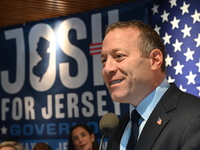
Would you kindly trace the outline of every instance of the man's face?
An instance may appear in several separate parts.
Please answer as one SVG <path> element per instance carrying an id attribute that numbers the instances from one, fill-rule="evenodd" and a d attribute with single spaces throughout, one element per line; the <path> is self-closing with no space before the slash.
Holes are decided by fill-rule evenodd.
<path id="1" fill-rule="evenodd" d="M 142 56 L 138 47 L 138 43 L 140 31 L 135 28 L 119 29 L 118 28 L 109 32 L 104 39 L 102 45 L 102 51 L 101 58 L 103 67 L 102 71 L 102 75 L 105 83 L 110 92 L 112 100 L 123 103 L 130 103 L 135 106 L 143 99 L 147 91 L 144 90 L 149 88 L 148 87 L 151 82 L 151 62 L 149 58 L 140 57 Z"/>

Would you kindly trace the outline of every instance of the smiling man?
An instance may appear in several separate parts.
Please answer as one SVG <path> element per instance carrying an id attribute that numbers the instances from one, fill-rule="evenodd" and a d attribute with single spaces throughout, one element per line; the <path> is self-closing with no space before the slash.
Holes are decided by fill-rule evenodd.
<path id="1" fill-rule="evenodd" d="M 165 48 L 163 43 L 156 31 L 155 31 L 149 26 L 140 21 L 132 20 L 133 21 L 119 22 L 115 23 L 107 27 L 106 34 L 102 44 L 102 48 L 101 59 L 103 67 L 102 71 L 102 75 L 105 83 L 110 92 L 112 100 L 117 102 L 130 104 L 131 111 L 124 115 L 120 120 L 119 126 L 114 133 L 110 137 L 108 143 L 107 150 L 127 150 L 131 149 L 140 150 L 187 150 L 200 149 L 200 99 L 192 95 L 185 93 L 178 89 L 174 83 L 170 84 L 166 81 L 165 58 Z M 136 113 L 131 120 L 131 115 L 132 111 Z M 135 124 L 134 118 L 138 118 Z M 133 135 L 131 134 L 137 132 Z"/>

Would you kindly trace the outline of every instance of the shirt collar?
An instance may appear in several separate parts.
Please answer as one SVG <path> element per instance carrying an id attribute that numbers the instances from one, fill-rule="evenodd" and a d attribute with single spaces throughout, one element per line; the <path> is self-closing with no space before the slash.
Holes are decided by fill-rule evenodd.
<path id="1" fill-rule="evenodd" d="M 132 110 L 136 109 L 142 118 L 147 121 L 150 115 L 157 104 L 158 103 L 162 96 L 166 91 L 168 89 L 170 85 L 167 80 L 168 79 L 164 79 L 160 85 L 152 92 L 140 102 L 140 103 L 136 108 L 131 105 L 130 106 L 130 115 L 129 115 L 131 118 L 131 114 Z"/>

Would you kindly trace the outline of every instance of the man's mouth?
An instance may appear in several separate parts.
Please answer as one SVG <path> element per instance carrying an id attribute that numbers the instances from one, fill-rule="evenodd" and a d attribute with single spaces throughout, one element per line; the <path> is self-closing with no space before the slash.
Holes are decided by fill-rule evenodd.
<path id="1" fill-rule="evenodd" d="M 124 80 L 113 80 L 115 81 L 111 81 L 110 84 L 111 85 L 119 83 L 123 81 Z"/>

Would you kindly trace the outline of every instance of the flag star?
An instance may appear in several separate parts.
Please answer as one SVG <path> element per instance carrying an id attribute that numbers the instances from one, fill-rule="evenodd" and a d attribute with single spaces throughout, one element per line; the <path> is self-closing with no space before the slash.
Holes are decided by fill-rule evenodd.
<path id="1" fill-rule="evenodd" d="M 1 129 L 2 134 L 7 134 L 7 129 L 4 125 Z"/>
<path id="2" fill-rule="evenodd" d="M 184 66 L 185 65 L 181 65 L 179 61 L 177 61 L 177 65 L 173 67 L 176 71 L 175 74 L 176 76 L 178 73 L 183 74 L 182 70 Z"/>
<path id="3" fill-rule="evenodd" d="M 179 51 L 181 51 L 181 46 L 183 43 L 184 42 L 179 42 L 177 38 L 174 44 L 171 45 L 174 47 L 174 52 Z"/>
<path id="4" fill-rule="evenodd" d="M 162 22 L 167 21 L 168 21 L 168 17 L 169 13 L 166 13 L 165 9 L 162 16 L 161 14 Z"/>
<path id="5" fill-rule="evenodd" d="M 164 44 L 168 44 L 166 43 L 170 44 L 170 38 L 173 36 L 169 35 L 168 34 L 166 31 L 165 36 L 166 37 L 161 38 L 164 40 Z"/>
<path id="6" fill-rule="evenodd" d="M 200 72 L 200 59 L 199 57 L 199 62 L 195 64 L 198 68 L 198 72 Z"/>
<path id="7" fill-rule="evenodd" d="M 193 55 L 195 52 L 196 51 L 191 51 L 189 47 L 188 46 L 187 52 L 183 54 L 186 56 L 186 62 L 190 60 L 193 60 Z"/>
<path id="8" fill-rule="evenodd" d="M 180 85 L 179 88 L 181 91 L 186 92 L 187 90 L 188 89 L 184 89 L 182 85 Z"/>
<path id="9" fill-rule="evenodd" d="M 190 71 L 188 76 L 185 76 L 188 80 L 187 84 L 189 85 L 191 83 L 195 84 L 195 78 L 197 75 L 198 74 L 193 74 L 192 71 Z"/>
<path id="10" fill-rule="evenodd" d="M 179 8 L 182 10 L 182 15 L 186 14 L 184 13 L 189 13 L 188 8 L 190 5 L 191 4 L 186 4 L 184 0 L 183 6 Z"/>
<path id="11" fill-rule="evenodd" d="M 180 20 L 181 19 L 176 19 L 176 17 L 174 17 L 173 21 L 169 22 L 172 24 L 172 30 L 175 28 L 179 28 L 178 22 L 179 24 Z"/>
<path id="12" fill-rule="evenodd" d="M 159 35 L 160 33 L 160 31 L 161 27 L 158 27 L 156 24 L 154 29 Z"/>
<path id="13" fill-rule="evenodd" d="M 159 5 L 156 5 L 154 4 L 151 10 L 153 11 L 153 15 L 157 13 L 158 13 L 158 9 Z"/>
<path id="14" fill-rule="evenodd" d="M 173 59 L 173 57 L 170 57 L 170 55 L 168 53 L 166 59 L 165 57 L 166 67 L 169 66 L 167 65 L 172 66 L 172 63 L 171 63 Z"/>
<path id="15" fill-rule="evenodd" d="M 193 25 L 196 21 L 200 22 L 200 12 L 199 14 L 195 8 L 195 13 L 192 15 L 191 16 L 193 19 Z"/>
<path id="16" fill-rule="evenodd" d="M 199 38 L 193 39 L 197 42 L 196 47 L 200 46 L 200 32 L 198 35 L 198 37 Z"/>
<path id="17" fill-rule="evenodd" d="M 172 79 L 171 76 L 168 76 L 168 82 L 171 83 L 175 82 L 175 79 Z"/>
<path id="18" fill-rule="evenodd" d="M 199 97 L 200 95 L 200 87 L 197 87 L 197 90 L 199 90 Z"/>
<path id="19" fill-rule="evenodd" d="M 183 36 L 184 39 L 186 36 L 190 36 L 188 37 L 192 36 L 190 35 L 190 31 L 192 28 L 193 27 L 188 27 L 186 23 L 185 26 L 183 30 L 180 31 L 183 32 L 184 35 Z"/>
<path id="20" fill-rule="evenodd" d="M 171 4 L 171 9 L 173 6 L 177 6 L 176 1 L 178 0 L 171 0 L 169 1 Z"/>

